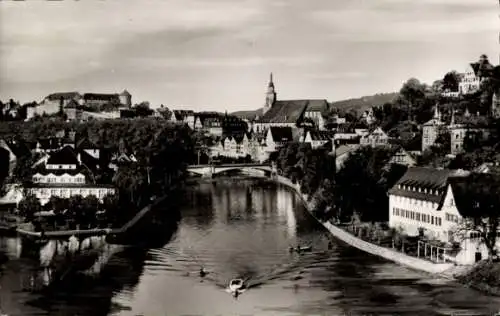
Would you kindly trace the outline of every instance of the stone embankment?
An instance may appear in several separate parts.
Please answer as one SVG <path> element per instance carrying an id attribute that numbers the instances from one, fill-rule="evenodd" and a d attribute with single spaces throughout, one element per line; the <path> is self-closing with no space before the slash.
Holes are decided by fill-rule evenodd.
<path id="1" fill-rule="evenodd" d="M 461 270 L 460 267 L 456 267 L 451 263 L 433 263 L 429 261 L 409 256 L 391 249 L 379 246 L 360 239 L 340 228 L 335 226 L 329 222 L 325 222 L 321 221 L 315 217 L 332 235 L 346 243 L 361 250 L 366 252 L 414 269 L 430 273 L 443 275 L 443 277 L 452 278 Z M 307 209 L 313 217 L 311 203 L 307 199 L 307 195 L 302 193 L 299 184 L 295 184 L 287 178 L 282 176 L 275 176 L 274 180 L 279 183 L 284 185 L 296 191 L 296 192 L 302 199 Z"/>

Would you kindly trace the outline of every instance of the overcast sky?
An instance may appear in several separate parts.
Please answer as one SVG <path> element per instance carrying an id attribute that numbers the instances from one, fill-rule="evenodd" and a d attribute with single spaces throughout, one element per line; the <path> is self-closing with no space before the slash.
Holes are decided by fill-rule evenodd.
<path id="1" fill-rule="evenodd" d="M 429 83 L 440 78 L 449 70 L 463 71 L 469 61 L 476 61 L 481 53 L 487 53 L 492 63 L 497 64 L 500 47 L 498 43 L 499 20 L 497 2 L 492 0 L 181 0 L 141 0 L 67 1 L 0 1 L 0 99 L 14 98 L 24 102 L 41 99 L 49 93 L 68 91 L 114 93 L 127 89 L 133 96 L 133 102 L 148 100 L 154 106 L 162 103 L 171 108 L 227 110 L 255 109 L 263 106 L 269 73 L 273 71 L 279 99 L 304 98 L 325 98 L 331 101 L 377 93 L 397 91 L 405 80 L 412 76 Z"/>

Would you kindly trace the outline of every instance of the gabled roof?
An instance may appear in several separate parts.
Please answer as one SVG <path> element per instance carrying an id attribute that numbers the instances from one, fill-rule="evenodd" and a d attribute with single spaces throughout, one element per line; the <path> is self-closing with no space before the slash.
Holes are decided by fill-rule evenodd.
<path id="1" fill-rule="evenodd" d="M 469 176 L 465 177 L 450 178 L 449 183 L 451 187 L 457 209 L 462 217 L 478 217 L 485 215 L 495 214 L 496 216 L 500 215 L 500 175 L 495 174 L 477 173 L 471 173 Z"/>
<path id="2" fill-rule="evenodd" d="M 471 68 L 473 69 L 475 77 L 476 76 L 488 76 L 490 73 L 494 68 L 495 67 L 488 62 L 490 61 L 487 61 L 481 64 L 480 62 L 478 62 L 470 63 Z"/>
<path id="3" fill-rule="evenodd" d="M 131 96 L 131 95 L 126 89 L 119 95 L 124 96 Z"/>
<path id="4" fill-rule="evenodd" d="M 389 191 L 389 194 L 401 196 L 438 203 L 440 202 L 448 182 L 449 177 L 455 174 L 457 170 L 445 169 L 439 169 L 424 167 L 410 167 L 406 172 Z"/>
<path id="5" fill-rule="evenodd" d="M 63 164 L 67 165 L 69 164 L 78 165 L 80 164 L 78 159 L 77 154 L 74 149 L 70 146 L 66 146 L 61 149 L 55 152 L 51 153 L 49 159 L 47 160 L 47 164 Z"/>
<path id="6" fill-rule="evenodd" d="M 387 134 L 381 127 L 377 126 L 378 127 L 374 127 L 370 129 L 369 128 L 368 134 L 365 136 L 369 136 L 375 133 L 381 133 L 385 135 L 386 137 L 387 135 Z"/>
<path id="7" fill-rule="evenodd" d="M 77 99 L 81 97 L 81 95 L 77 92 L 62 92 L 58 93 L 54 93 L 47 96 L 46 99 L 53 101 L 56 101 L 61 99 L 62 98 L 65 100 L 73 99 Z"/>
<path id="8" fill-rule="evenodd" d="M 292 127 L 281 127 L 271 126 L 269 130 L 271 134 L 272 138 L 274 142 L 285 142 L 292 141 L 293 139 Z"/>
<path id="9" fill-rule="evenodd" d="M 303 114 L 309 103 L 309 100 L 284 100 L 280 101 L 276 101 L 272 106 L 263 116 L 258 122 L 263 123 L 297 123 Z"/>

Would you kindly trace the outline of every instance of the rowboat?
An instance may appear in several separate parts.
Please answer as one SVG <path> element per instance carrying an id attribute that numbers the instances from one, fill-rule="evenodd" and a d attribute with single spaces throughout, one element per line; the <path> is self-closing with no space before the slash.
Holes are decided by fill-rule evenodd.
<path id="1" fill-rule="evenodd" d="M 244 283 L 242 279 L 234 279 L 230 281 L 229 285 L 229 289 L 231 292 L 235 292 L 240 291 L 243 289 L 244 285 Z"/>

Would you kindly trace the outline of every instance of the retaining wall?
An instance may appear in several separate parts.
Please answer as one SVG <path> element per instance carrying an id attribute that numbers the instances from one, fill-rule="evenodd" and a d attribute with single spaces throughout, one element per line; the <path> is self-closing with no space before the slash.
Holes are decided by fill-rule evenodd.
<path id="1" fill-rule="evenodd" d="M 281 176 L 275 176 L 273 179 L 277 182 L 286 186 L 294 190 L 303 200 L 307 209 L 313 217 L 325 227 L 332 235 L 346 243 L 361 250 L 366 252 L 414 269 L 431 273 L 442 273 L 454 267 L 454 263 L 433 263 L 429 261 L 413 257 L 388 248 L 383 247 L 364 241 L 345 231 L 335 226 L 329 222 L 323 222 L 317 219 L 311 212 L 310 204 L 307 200 L 307 196 L 301 193 L 300 186 L 299 184 L 293 184 L 288 178 Z"/>

